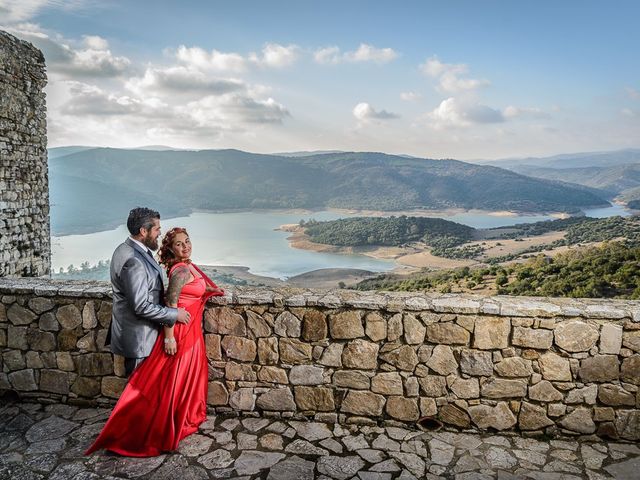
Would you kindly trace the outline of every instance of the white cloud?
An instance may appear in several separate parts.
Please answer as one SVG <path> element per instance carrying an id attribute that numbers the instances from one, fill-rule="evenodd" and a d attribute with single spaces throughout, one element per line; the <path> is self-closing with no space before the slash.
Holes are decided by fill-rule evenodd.
<path id="1" fill-rule="evenodd" d="M 210 70 L 226 72 L 241 72 L 247 69 L 247 60 L 239 54 L 235 53 L 224 53 L 214 49 L 210 53 L 199 47 L 187 47 L 181 44 L 176 51 L 175 56 L 179 62 L 191 67 L 206 71 Z"/>
<path id="2" fill-rule="evenodd" d="M 286 108 L 271 98 L 263 100 L 252 98 L 246 95 L 236 94 L 230 94 L 221 96 L 209 96 L 187 104 L 185 112 L 201 126 L 212 125 L 220 126 L 244 124 L 280 124 L 290 114 Z"/>
<path id="3" fill-rule="evenodd" d="M 9 23 L 22 22 L 31 19 L 41 11 L 47 8 L 54 8 L 68 10 L 73 10 L 81 7 L 87 2 L 83 0 L 0 0 L 0 16 L 5 22 Z"/>
<path id="4" fill-rule="evenodd" d="M 640 98 L 640 91 L 632 87 L 627 87 L 626 90 L 629 97 L 634 100 L 639 100 Z"/>
<path id="5" fill-rule="evenodd" d="M 170 95 L 208 95 L 215 94 L 220 95 L 235 91 L 245 90 L 246 86 L 243 81 L 232 79 L 219 79 L 206 74 L 200 71 L 182 66 L 173 66 L 171 67 L 148 67 L 142 77 L 133 77 L 126 82 L 125 87 L 140 96 L 172 94 Z"/>
<path id="6" fill-rule="evenodd" d="M 474 90 L 490 84 L 487 80 L 481 80 L 470 78 L 459 78 L 468 73 L 468 66 L 464 64 L 449 64 L 443 63 L 435 56 L 428 59 L 425 63 L 420 65 L 421 72 L 426 75 L 433 78 L 437 78 L 439 82 L 438 90 L 442 92 L 451 93 Z"/>
<path id="7" fill-rule="evenodd" d="M 362 43 L 356 51 L 349 51 L 342 53 L 339 47 L 335 46 L 327 47 L 317 50 L 314 54 L 314 58 L 317 63 L 324 64 L 353 63 L 364 62 L 372 62 L 381 64 L 390 62 L 399 56 L 392 48 L 384 48 L 380 49 L 370 45 Z"/>
<path id="8" fill-rule="evenodd" d="M 411 91 L 407 91 L 409 92 L 403 92 L 400 94 L 400 98 L 404 101 L 414 101 L 418 100 L 423 97 L 422 96 L 421 94 Z"/>
<path id="9" fill-rule="evenodd" d="M 75 47 L 73 42 L 58 35 L 47 33 L 35 24 L 24 23 L 6 28 L 9 32 L 24 40 L 31 42 L 43 52 L 47 66 L 51 71 L 70 77 L 86 76 L 91 77 L 111 77 L 118 76 L 126 72 L 131 64 L 130 60 L 123 56 L 117 56 L 112 53 L 106 40 L 98 36 L 85 36 L 82 41 Z"/>
<path id="10" fill-rule="evenodd" d="M 96 86 L 80 82 L 73 81 L 67 82 L 71 98 L 62 107 L 61 112 L 66 115 L 79 116 L 89 115 L 94 116 L 104 116 L 138 114 L 142 112 L 143 103 L 141 100 L 127 96 L 119 96 L 108 92 Z"/>
<path id="11" fill-rule="evenodd" d="M 298 59 L 300 48 L 296 45 L 291 45 L 285 46 L 273 43 L 265 44 L 261 56 L 253 52 L 249 57 L 250 61 L 261 67 L 280 68 L 286 67 L 293 64 Z"/>
<path id="12" fill-rule="evenodd" d="M 363 102 L 358 104 L 354 107 L 352 112 L 355 118 L 361 122 L 367 122 L 373 120 L 387 120 L 399 118 L 398 115 L 384 110 L 376 111 L 369 103 Z"/>
<path id="13" fill-rule="evenodd" d="M 634 118 L 638 116 L 638 113 L 629 108 L 623 108 L 621 111 L 622 115 L 629 117 Z"/>
<path id="14" fill-rule="evenodd" d="M 460 101 L 453 97 L 442 101 L 439 106 L 427 115 L 428 118 L 435 129 L 440 129 L 452 127 L 467 127 L 473 124 L 499 123 L 504 121 L 504 117 L 501 112 L 485 105 Z"/>
<path id="15" fill-rule="evenodd" d="M 551 117 L 547 112 L 535 107 L 531 108 L 525 108 L 513 106 L 509 105 L 502 111 L 504 118 L 508 119 L 519 118 L 529 118 L 546 119 Z"/>

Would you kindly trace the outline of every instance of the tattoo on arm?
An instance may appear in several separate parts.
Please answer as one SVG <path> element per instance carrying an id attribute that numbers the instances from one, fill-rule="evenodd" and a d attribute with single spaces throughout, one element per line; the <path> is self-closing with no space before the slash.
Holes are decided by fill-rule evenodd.
<path id="1" fill-rule="evenodd" d="M 182 289 L 191 279 L 191 274 L 187 266 L 180 266 L 175 269 L 169 280 L 169 285 L 166 294 L 166 305 L 172 307 L 177 307 L 179 295 Z"/>

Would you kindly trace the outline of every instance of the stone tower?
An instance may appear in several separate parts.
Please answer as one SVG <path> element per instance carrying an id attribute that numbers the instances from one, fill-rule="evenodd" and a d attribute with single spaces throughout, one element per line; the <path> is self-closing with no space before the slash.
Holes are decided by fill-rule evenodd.
<path id="1" fill-rule="evenodd" d="M 47 81 L 43 54 L 32 45 L 0 30 L 0 276 L 41 276 L 50 274 L 51 247 L 50 241 L 48 171 L 47 167 L 46 106 L 43 89 Z"/>

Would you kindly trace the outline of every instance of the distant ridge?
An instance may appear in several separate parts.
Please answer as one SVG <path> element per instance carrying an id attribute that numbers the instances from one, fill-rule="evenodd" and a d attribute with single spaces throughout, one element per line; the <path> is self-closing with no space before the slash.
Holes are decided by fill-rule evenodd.
<path id="1" fill-rule="evenodd" d="M 505 159 L 487 161 L 479 159 L 478 163 L 497 166 L 504 168 L 509 168 L 519 166 L 530 166 L 561 169 L 568 168 L 603 167 L 607 167 L 628 164 L 640 163 L 640 148 L 631 148 L 613 151 L 589 152 L 578 153 L 562 154 L 546 157 L 509 158 Z"/>
<path id="2" fill-rule="evenodd" d="M 65 197 L 52 193 L 52 223 L 72 229 L 74 220 L 89 229 L 92 222 L 102 225 L 114 221 L 122 222 L 122 213 L 108 209 L 115 192 L 129 204 L 151 202 L 164 210 L 189 211 L 193 209 L 216 210 L 240 209 L 247 210 L 304 208 L 310 209 L 343 208 L 390 211 L 457 208 L 540 213 L 553 211 L 576 212 L 583 208 L 609 205 L 597 191 L 581 186 L 529 177 L 501 168 L 452 160 L 419 159 L 373 152 L 340 152 L 291 157 L 250 153 L 232 149 L 191 151 L 183 150 L 152 151 L 135 149 L 92 148 L 49 159 L 50 181 L 55 182 L 62 177 L 73 177 L 100 184 L 101 188 L 87 189 L 70 181 L 65 181 Z M 82 190 L 83 203 L 101 206 L 95 219 L 87 218 L 90 212 L 80 210 L 73 200 L 75 187 Z"/>

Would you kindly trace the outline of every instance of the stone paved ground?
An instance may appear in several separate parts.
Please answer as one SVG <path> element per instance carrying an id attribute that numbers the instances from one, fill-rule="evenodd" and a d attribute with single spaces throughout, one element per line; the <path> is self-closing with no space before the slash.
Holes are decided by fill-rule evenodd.
<path id="1" fill-rule="evenodd" d="M 49 478 L 58 480 L 127 479 L 179 480 L 206 479 L 327 480 L 454 479 L 459 480 L 512 479 L 559 480 L 590 479 L 640 479 L 640 448 L 638 444 L 565 439 L 543 441 L 516 436 L 434 432 L 428 433 L 396 427 L 342 426 L 322 423 L 256 418 L 226 418 L 210 416 L 198 433 L 183 441 L 178 452 L 153 458 L 135 459 L 100 453 L 85 458 L 81 452 L 93 441 L 109 414 L 109 409 L 85 409 L 64 405 L 41 405 L 24 403 L 0 406 L 0 479 L 20 480 Z"/>

